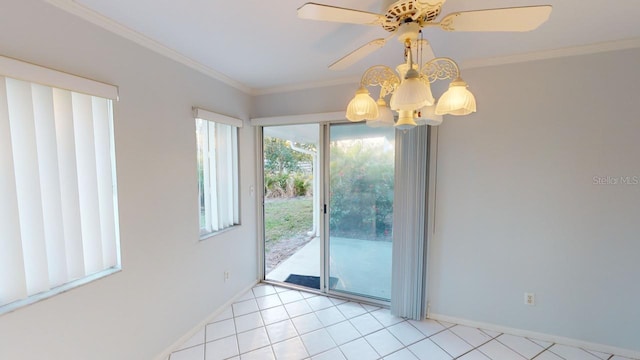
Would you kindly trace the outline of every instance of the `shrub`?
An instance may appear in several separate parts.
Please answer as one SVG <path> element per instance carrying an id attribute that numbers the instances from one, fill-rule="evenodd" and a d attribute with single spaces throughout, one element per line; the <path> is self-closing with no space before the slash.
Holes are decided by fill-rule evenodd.
<path id="1" fill-rule="evenodd" d="M 294 196 L 305 196 L 311 194 L 310 189 L 312 178 L 311 176 L 298 173 L 293 174 Z"/>
<path id="2" fill-rule="evenodd" d="M 393 152 L 384 152 L 376 147 L 368 147 L 359 142 L 345 149 L 332 143 L 331 154 L 331 165 L 330 182 L 331 192 L 330 196 L 331 208 L 330 226 L 333 233 L 346 235 L 358 231 L 358 235 L 373 238 L 390 235 L 392 223 L 394 174 L 393 157 Z"/>
<path id="3" fill-rule="evenodd" d="M 290 174 L 285 173 L 283 174 L 265 173 L 265 196 L 268 198 L 291 197 L 293 196 L 293 183 L 290 178 Z"/>

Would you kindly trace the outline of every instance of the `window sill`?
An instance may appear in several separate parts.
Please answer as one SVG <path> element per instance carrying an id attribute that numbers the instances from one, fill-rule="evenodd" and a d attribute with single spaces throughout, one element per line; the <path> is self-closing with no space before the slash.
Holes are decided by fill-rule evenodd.
<path id="1" fill-rule="evenodd" d="M 99 279 L 112 275 L 121 271 L 121 267 L 114 267 L 70 282 L 44 292 L 30 296 L 26 299 L 18 300 L 8 304 L 0 306 L 0 316 L 17 310 L 23 307 L 28 306 L 78 287 L 82 286 Z"/>
<path id="2" fill-rule="evenodd" d="M 204 234 L 201 234 L 199 240 L 202 241 L 206 240 L 213 237 L 232 231 L 240 227 L 241 225 L 242 224 L 237 224 L 235 225 L 234 225 L 218 231 Z"/>

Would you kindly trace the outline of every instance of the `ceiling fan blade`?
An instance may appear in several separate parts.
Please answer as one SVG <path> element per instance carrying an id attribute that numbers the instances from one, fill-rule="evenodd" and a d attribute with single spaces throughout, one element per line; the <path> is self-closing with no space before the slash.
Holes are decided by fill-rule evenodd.
<path id="1" fill-rule="evenodd" d="M 522 32 L 534 30 L 546 21 L 549 17 L 553 7 L 549 5 L 543 5 L 537 6 L 506 8 L 461 12 L 453 13 L 446 16 L 440 21 L 441 28 L 447 31 L 481 31 L 492 32 L 505 31 Z"/>
<path id="2" fill-rule="evenodd" d="M 420 18 L 426 15 L 429 20 L 427 21 L 431 21 L 434 19 L 430 16 L 437 17 L 440 13 L 442 7 L 447 0 L 440 0 L 435 2 L 432 0 L 413 0 L 413 7 L 417 10 L 411 18 L 415 21 Z"/>
<path id="3" fill-rule="evenodd" d="M 435 58 L 436 57 L 434 52 L 429 42 L 425 39 L 422 39 L 415 41 L 412 43 L 412 47 L 420 50 L 420 54 L 422 61 L 423 62 L 427 62 Z"/>
<path id="4" fill-rule="evenodd" d="M 382 38 L 371 41 L 352 52 L 338 60 L 329 66 L 329 69 L 334 70 L 343 70 L 347 68 L 356 63 L 375 51 L 383 47 L 386 43 L 386 39 Z"/>
<path id="5" fill-rule="evenodd" d="M 381 24 L 384 18 L 383 15 L 351 9 L 332 6 L 314 3 L 306 3 L 297 10 L 298 18 L 305 19 L 355 24 L 376 25 Z"/>

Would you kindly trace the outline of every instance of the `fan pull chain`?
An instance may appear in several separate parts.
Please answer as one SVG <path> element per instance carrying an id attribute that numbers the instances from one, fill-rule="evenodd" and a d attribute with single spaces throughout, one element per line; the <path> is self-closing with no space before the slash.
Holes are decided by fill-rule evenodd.
<path id="1" fill-rule="evenodd" d="M 419 31 L 420 37 L 419 42 L 417 46 L 418 47 L 417 52 L 418 50 L 418 67 L 420 67 L 423 62 L 423 40 L 424 42 L 423 31 L 421 30 Z"/>
<path id="2" fill-rule="evenodd" d="M 404 51 L 403 62 L 406 63 L 407 63 L 408 58 L 409 54 L 409 49 L 406 43 L 404 45 Z"/>

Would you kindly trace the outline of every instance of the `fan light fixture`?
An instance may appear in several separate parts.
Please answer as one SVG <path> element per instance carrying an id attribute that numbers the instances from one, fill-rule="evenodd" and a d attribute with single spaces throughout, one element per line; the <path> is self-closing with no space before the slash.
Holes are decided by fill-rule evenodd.
<path id="1" fill-rule="evenodd" d="M 350 102 L 347 108 L 346 118 L 351 121 L 360 121 L 370 119 L 376 119 L 379 115 L 378 106 L 376 102 L 370 95 L 368 90 L 362 85 L 356 92 L 355 97 Z"/>
<path id="2" fill-rule="evenodd" d="M 435 114 L 440 115 L 448 114 L 457 115 L 466 115 L 476 111 L 476 103 L 475 98 L 471 92 L 467 89 L 468 84 L 458 77 L 449 85 L 449 89 L 443 94 L 435 110 Z"/>
<path id="3" fill-rule="evenodd" d="M 437 105 L 435 104 L 431 106 L 426 106 L 422 108 L 417 112 L 415 122 L 419 125 L 426 125 L 437 126 L 443 123 L 443 115 L 437 115 L 435 111 Z"/>
<path id="4" fill-rule="evenodd" d="M 442 123 L 442 115 L 467 115 L 476 111 L 476 102 L 466 83 L 461 79 L 458 65 L 450 58 L 434 58 L 420 67 L 421 59 L 414 65 L 411 45 L 417 43 L 419 58 L 426 43 L 422 38 L 422 28 L 438 27 L 447 32 L 459 31 L 466 32 L 523 32 L 535 30 L 549 19 L 552 9 L 552 5 L 541 5 L 486 9 L 456 12 L 441 16 L 442 6 L 448 0 L 391 0 L 383 14 L 309 2 L 297 9 L 298 17 L 302 19 L 364 25 L 379 25 L 392 36 L 373 40 L 334 62 L 329 68 L 335 70 L 345 69 L 384 46 L 388 39 L 395 37 L 405 46 L 405 62 L 397 67 L 399 77 L 388 67 L 380 65 L 369 68 L 362 76 L 360 87 L 347 110 L 347 119 L 354 121 L 367 120 L 367 124 L 373 126 L 390 126 L 389 115 L 391 110 L 398 111 L 398 128 L 405 129 L 424 124 L 435 126 Z M 452 79 L 448 90 L 436 102 L 431 92 L 431 84 L 437 80 Z M 381 86 L 376 111 L 374 107 L 375 102 L 365 89 L 369 86 Z M 391 95 L 388 108 L 384 99 L 386 95 Z"/>
<path id="5" fill-rule="evenodd" d="M 407 130 L 419 125 L 427 125 L 436 126 L 441 124 L 443 120 L 442 115 L 467 115 L 476 111 L 476 102 L 474 96 L 468 89 L 468 85 L 460 76 L 459 66 L 452 59 L 444 57 L 435 58 L 425 63 L 418 72 L 418 66 L 413 61 L 411 45 L 417 38 L 417 33 L 410 31 L 404 39 L 407 62 L 398 66 L 396 70 L 400 76 L 396 75 L 389 67 L 382 65 L 374 66 L 366 70 L 361 79 L 360 86 L 355 96 L 348 105 L 346 117 L 351 121 L 358 121 L 367 120 L 367 125 L 376 127 L 393 125 L 391 109 L 398 112 L 398 120 L 394 127 L 401 130 Z M 433 96 L 430 84 L 436 80 L 452 79 L 447 91 L 436 101 Z M 381 86 L 380 96 L 377 102 L 371 97 L 366 87 L 370 86 Z M 390 107 L 387 107 L 384 98 L 391 93 L 390 102 Z M 421 39 L 418 44 L 422 43 Z"/>
<path id="6" fill-rule="evenodd" d="M 394 126 L 394 117 L 393 113 L 386 103 L 384 99 L 380 98 L 377 102 L 378 107 L 379 115 L 378 117 L 372 120 L 367 120 L 366 125 L 373 127 L 387 127 Z"/>

